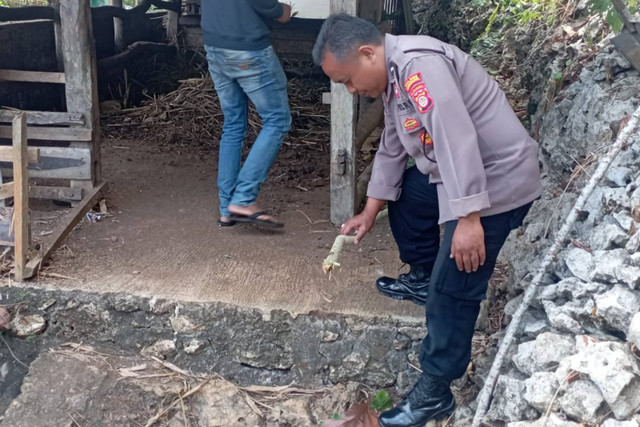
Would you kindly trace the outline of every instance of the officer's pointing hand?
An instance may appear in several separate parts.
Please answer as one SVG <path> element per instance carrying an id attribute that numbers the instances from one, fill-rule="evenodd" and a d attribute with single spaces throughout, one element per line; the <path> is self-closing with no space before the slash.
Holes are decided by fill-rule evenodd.
<path id="1" fill-rule="evenodd" d="M 354 241 L 357 244 L 373 227 L 375 220 L 375 215 L 372 219 L 366 212 L 364 212 L 353 217 L 348 220 L 341 226 L 340 233 L 342 235 L 348 235 L 355 231 L 356 231 L 356 235 Z"/>

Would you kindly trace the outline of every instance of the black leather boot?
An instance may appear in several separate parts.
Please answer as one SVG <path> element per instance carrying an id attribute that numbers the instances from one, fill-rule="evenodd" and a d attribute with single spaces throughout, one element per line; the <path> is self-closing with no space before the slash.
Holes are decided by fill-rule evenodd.
<path id="1" fill-rule="evenodd" d="M 423 374 L 412 390 L 397 406 L 390 410 L 382 413 L 379 417 L 379 424 L 383 427 L 424 427 L 429 420 L 437 419 L 446 417 L 454 412 L 456 404 L 450 389 L 450 382 L 442 379 Z"/>
<path id="2" fill-rule="evenodd" d="M 388 277 L 380 277 L 376 282 L 376 286 L 380 293 L 389 297 L 400 300 L 410 300 L 419 305 L 425 305 L 426 301 L 431 272 L 433 264 L 421 264 L 419 265 L 411 265 L 410 271 L 401 275 L 396 279 Z"/>

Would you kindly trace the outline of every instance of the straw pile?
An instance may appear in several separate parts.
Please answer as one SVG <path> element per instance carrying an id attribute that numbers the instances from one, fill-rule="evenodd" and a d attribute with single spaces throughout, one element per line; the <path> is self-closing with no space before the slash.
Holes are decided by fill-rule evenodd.
<path id="1" fill-rule="evenodd" d="M 122 139 L 143 139 L 151 134 L 155 139 L 159 134 L 172 135 L 171 140 L 178 141 L 182 144 L 194 144 L 208 147 L 217 148 L 222 131 L 223 115 L 210 77 L 206 75 L 202 77 L 182 80 L 178 89 L 166 94 L 150 97 L 138 107 L 124 109 L 114 108 L 101 108 L 103 133 L 107 137 Z M 288 81 L 288 92 L 293 121 L 291 130 L 284 142 L 285 145 L 308 146 L 313 149 L 326 152 L 329 145 L 330 118 L 329 106 L 321 104 L 322 92 L 329 91 L 328 82 L 305 78 L 295 78 Z M 248 139 L 253 140 L 261 128 L 261 121 L 252 105 L 250 111 Z"/>

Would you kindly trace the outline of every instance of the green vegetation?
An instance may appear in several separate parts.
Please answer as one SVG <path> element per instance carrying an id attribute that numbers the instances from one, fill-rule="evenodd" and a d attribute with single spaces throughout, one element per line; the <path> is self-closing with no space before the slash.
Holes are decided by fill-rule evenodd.
<path id="1" fill-rule="evenodd" d="M 380 390 L 374 397 L 370 405 L 373 409 L 379 412 L 382 412 L 392 407 L 393 403 L 392 399 L 391 399 L 386 391 Z"/>
<path id="2" fill-rule="evenodd" d="M 597 14 L 604 18 L 606 22 L 610 25 L 614 32 L 617 33 L 621 31 L 623 24 L 611 1 L 612 0 L 589 0 L 589 8 L 592 13 Z M 628 0 L 627 5 L 632 15 L 638 10 L 638 0 Z"/>

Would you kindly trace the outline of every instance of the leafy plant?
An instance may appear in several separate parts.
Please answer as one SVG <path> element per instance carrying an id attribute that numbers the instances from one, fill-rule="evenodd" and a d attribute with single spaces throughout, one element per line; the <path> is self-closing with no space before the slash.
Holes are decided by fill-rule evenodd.
<path id="1" fill-rule="evenodd" d="M 623 26 L 623 22 L 615 9 L 611 0 L 589 0 L 588 5 L 591 12 L 595 14 L 599 14 L 611 27 L 614 32 L 617 33 L 621 31 Z M 638 9 L 638 0 L 628 0 L 627 6 L 631 14 L 634 14 Z"/>
<path id="2" fill-rule="evenodd" d="M 391 399 L 386 391 L 380 390 L 374 397 L 370 405 L 373 409 L 379 412 L 382 412 L 392 407 L 393 403 L 392 399 Z"/>

